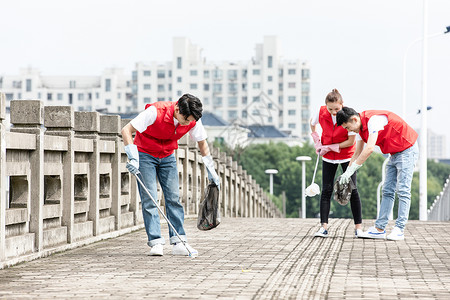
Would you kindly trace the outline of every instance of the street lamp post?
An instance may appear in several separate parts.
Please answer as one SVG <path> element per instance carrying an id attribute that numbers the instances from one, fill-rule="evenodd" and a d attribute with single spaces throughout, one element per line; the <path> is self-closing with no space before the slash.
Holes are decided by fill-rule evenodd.
<path id="1" fill-rule="evenodd" d="M 265 170 L 265 173 L 270 175 L 270 194 L 273 195 L 273 175 L 278 173 L 278 170 L 274 169 L 269 169 Z"/>
<path id="2" fill-rule="evenodd" d="M 295 160 L 303 162 L 302 163 L 302 191 L 301 189 L 302 201 L 301 218 L 306 218 L 306 203 L 305 198 L 306 200 L 305 189 L 305 180 L 306 182 L 305 175 L 305 162 L 311 160 L 311 157 L 307 156 L 299 156 L 295 158 L 297 159 Z"/>

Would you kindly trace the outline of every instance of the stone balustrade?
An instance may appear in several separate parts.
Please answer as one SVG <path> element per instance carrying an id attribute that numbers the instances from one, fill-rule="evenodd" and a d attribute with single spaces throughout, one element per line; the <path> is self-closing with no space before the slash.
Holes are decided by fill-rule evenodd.
<path id="1" fill-rule="evenodd" d="M 36 257 L 129 232 L 144 227 L 136 181 L 126 169 L 127 158 L 121 138 L 120 130 L 130 120 L 121 120 L 119 116 L 102 115 L 97 112 L 75 112 L 71 106 L 44 106 L 41 100 L 14 100 L 10 102 L 11 129 L 7 131 L 4 94 L 0 94 L 0 193 L 0 260 L 3 266 L 19 262 L 23 257 L 32 255 Z M 224 153 L 211 147 L 212 153 L 221 182 L 220 204 L 222 217 L 281 217 L 282 214 L 251 176 Z M 186 217 L 196 217 L 207 183 L 207 175 L 195 142 L 186 136 L 179 141 L 179 148 L 176 152 L 179 173 L 181 201 L 185 209 Z M 164 206 L 163 195 L 159 190 L 157 200 Z"/>

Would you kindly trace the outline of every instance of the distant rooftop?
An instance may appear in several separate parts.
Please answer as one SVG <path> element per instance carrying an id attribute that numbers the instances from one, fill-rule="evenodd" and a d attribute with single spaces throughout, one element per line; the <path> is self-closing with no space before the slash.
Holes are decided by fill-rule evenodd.
<path id="1" fill-rule="evenodd" d="M 220 117 L 210 112 L 203 112 L 201 120 L 202 120 L 202 124 L 206 126 L 229 126 L 230 124 L 226 121 L 224 120 Z"/>
<path id="2" fill-rule="evenodd" d="M 249 136 L 251 138 L 280 138 L 289 137 L 288 135 L 282 132 L 276 128 L 272 125 L 251 125 L 247 127 L 250 131 Z"/>

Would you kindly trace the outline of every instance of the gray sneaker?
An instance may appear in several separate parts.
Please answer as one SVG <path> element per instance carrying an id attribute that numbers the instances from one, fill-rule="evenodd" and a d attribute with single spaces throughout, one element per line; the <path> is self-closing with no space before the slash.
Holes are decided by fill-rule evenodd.
<path id="1" fill-rule="evenodd" d="M 322 237 L 327 238 L 328 236 L 328 232 L 325 228 L 321 227 L 314 235 L 314 237 Z"/>

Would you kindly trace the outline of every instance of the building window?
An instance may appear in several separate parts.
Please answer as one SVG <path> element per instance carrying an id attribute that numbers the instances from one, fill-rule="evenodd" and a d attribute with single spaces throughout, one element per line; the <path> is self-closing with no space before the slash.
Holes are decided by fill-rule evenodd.
<path id="1" fill-rule="evenodd" d="M 296 70 L 294 69 L 288 69 L 288 74 L 291 75 L 295 75 L 296 74 Z"/>
<path id="2" fill-rule="evenodd" d="M 218 107 L 222 106 L 222 97 L 214 97 L 213 100 L 213 106 Z"/>
<path id="3" fill-rule="evenodd" d="M 177 77 L 177 82 L 180 83 L 182 82 L 182 77 Z"/>
<path id="4" fill-rule="evenodd" d="M 260 97 L 259 96 L 255 96 L 254 98 L 253 96 L 253 102 L 260 102 Z"/>
<path id="5" fill-rule="evenodd" d="M 38 95 L 37 97 L 40 101 L 41 99 L 41 92 L 38 92 L 37 96 Z"/>
<path id="6" fill-rule="evenodd" d="M 302 119 L 307 120 L 309 119 L 309 110 L 303 110 L 301 111 Z"/>
<path id="7" fill-rule="evenodd" d="M 283 104 L 283 97 L 281 96 L 279 96 L 278 100 L 279 104 Z"/>
<path id="8" fill-rule="evenodd" d="M 197 76 L 198 75 L 198 71 L 196 70 L 190 70 L 190 76 Z"/>
<path id="9" fill-rule="evenodd" d="M 283 91 L 283 84 L 281 83 L 279 83 L 279 91 Z"/>
<path id="10" fill-rule="evenodd" d="M 296 114 L 296 111 L 294 110 L 288 110 L 288 115 L 292 116 Z"/>
<path id="11" fill-rule="evenodd" d="M 209 98 L 207 97 L 205 97 L 202 102 L 203 102 L 204 105 L 209 105 Z"/>
<path id="12" fill-rule="evenodd" d="M 242 112 L 242 118 L 247 118 L 247 111 L 245 110 L 243 111 Z"/>
<path id="13" fill-rule="evenodd" d="M 144 97 L 143 99 L 144 103 L 151 103 L 151 98 L 149 97 Z"/>
<path id="14" fill-rule="evenodd" d="M 228 97 L 228 106 L 232 107 L 236 107 L 237 105 L 237 97 Z"/>
<path id="15" fill-rule="evenodd" d="M 243 70 L 242 71 L 242 78 L 247 78 L 247 70 L 245 69 Z"/>
<path id="16" fill-rule="evenodd" d="M 273 90 L 271 89 L 268 90 L 268 95 L 272 95 L 273 94 Z"/>
<path id="17" fill-rule="evenodd" d="M 96 98 L 99 99 L 99 93 L 97 91 L 96 96 Z"/>
<path id="18" fill-rule="evenodd" d="M 273 66 L 273 57 L 272 56 L 268 56 L 268 68 L 272 68 Z"/>
<path id="19" fill-rule="evenodd" d="M 237 111 L 235 110 L 232 110 L 228 111 L 228 116 L 229 120 L 232 120 L 237 118 Z"/>
<path id="20" fill-rule="evenodd" d="M 122 98 L 121 97 L 121 93 L 118 93 L 117 96 L 118 99 Z"/>
<path id="21" fill-rule="evenodd" d="M 164 90 L 164 85 L 163 84 L 159 84 L 158 87 L 158 92 L 164 92 L 165 88 Z"/>
<path id="22" fill-rule="evenodd" d="M 253 85 L 253 89 L 260 89 L 261 84 L 259 83 L 253 83 L 252 87 Z"/>
<path id="23" fill-rule="evenodd" d="M 214 83 L 213 86 L 213 92 L 216 93 L 221 93 L 222 91 L 222 84 L 218 83 Z"/>
<path id="24" fill-rule="evenodd" d="M 84 94 L 80 93 L 78 95 L 78 99 L 79 101 L 83 101 L 84 99 Z"/>
<path id="25" fill-rule="evenodd" d="M 302 69 L 302 79 L 308 79 L 310 77 L 310 73 L 309 69 Z"/>
<path id="26" fill-rule="evenodd" d="M 163 70 L 158 70 L 157 73 L 157 78 L 161 78 L 159 79 L 165 78 L 165 71 Z"/>
<path id="27" fill-rule="evenodd" d="M 144 90 L 150 90 L 151 88 L 151 84 L 144 84 L 143 87 Z"/>
<path id="28" fill-rule="evenodd" d="M 172 91 L 172 84 L 168 84 L 168 90 L 171 91 Z"/>
<path id="29" fill-rule="evenodd" d="M 268 76 L 268 81 L 271 82 L 273 81 L 273 77 L 272 76 Z"/>
<path id="30" fill-rule="evenodd" d="M 293 129 L 295 129 L 296 128 L 296 124 L 294 123 L 289 123 L 288 126 L 288 128 Z"/>
<path id="31" fill-rule="evenodd" d="M 248 84 L 244 83 L 242 85 L 242 91 L 247 91 L 247 85 Z"/>
<path id="32" fill-rule="evenodd" d="M 272 117 L 268 117 L 268 122 L 271 123 L 273 122 L 273 118 Z"/>
<path id="33" fill-rule="evenodd" d="M 143 76 L 147 76 L 145 77 L 151 76 L 151 71 L 149 70 L 144 70 L 143 72 Z"/>
<path id="34" fill-rule="evenodd" d="M 205 91 L 209 91 L 209 84 L 204 84 L 203 87 L 204 92 Z"/>
<path id="35" fill-rule="evenodd" d="M 308 93 L 310 90 L 310 86 L 308 82 L 302 82 L 302 92 L 304 92 Z"/>
<path id="36" fill-rule="evenodd" d="M 260 114 L 260 111 L 257 109 L 256 109 L 252 111 L 252 115 L 257 116 L 261 115 Z"/>
<path id="37" fill-rule="evenodd" d="M 161 102 L 165 100 L 164 97 L 158 97 L 157 100 L 159 102 Z"/>
<path id="38" fill-rule="evenodd" d="M 305 105 L 309 105 L 310 103 L 309 96 L 307 95 L 302 95 L 302 104 Z"/>
<path id="39" fill-rule="evenodd" d="M 296 87 L 296 83 L 294 82 L 289 82 L 288 84 L 288 88 L 295 88 Z"/>
<path id="40" fill-rule="evenodd" d="M 210 74 L 209 70 L 204 70 L 203 75 L 204 73 L 204 78 L 209 78 Z"/>
<path id="41" fill-rule="evenodd" d="M 279 69 L 279 77 L 283 77 L 284 71 L 283 73 L 283 69 Z"/>
<path id="42" fill-rule="evenodd" d="M 237 70 L 228 70 L 228 79 L 231 80 L 236 80 L 237 78 Z"/>
<path id="43" fill-rule="evenodd" d="M 180 90 L 177 91 L 177 96 L 182 96 L 182 91 Z"/>
<path id="44" fill-rule="evenodd" d="M 76 88 L 76 81 L 74 80 L 70 80 L 72 81 L 69 81 L 70 88 Z"/>
<path id="45" fill-rule="evenodd" d="M 172 72 L 170 69 L 168 72 L 168 77 L 171 78 L 172 76 Z"/>
<path id="46" fill-rule="evenodd" d="M 47 100 L 51 101 L 52 99 L 52 93 L 47 93 Z M 17 98 L 22 98 L 20 96 Z"/>
<path id="47" fill-rule="evenodd" d="M 26 79 L 26 92 L 30 92 L 32 89 L 32 80 L 30 79 Z"/>
<path id="48" fill-rule="evenodd" d="M 181 69 L 182 67 L 182 58 L 181 57 L 177 57 L 177 69 Z"/>
<path id="49" fill-rule="evenodd" d="M 260 75 L 260 69 L 254 69 L 252 72 L 253 75 Z"/>
<path id="50" fill-rule="evenodd" d="M 295 102 L 296 100 L 296 96 L 288 96 L 288 102 Z"/>
<path id="51" fill-rule="evenodd" d="M 190 89 L 197 89 L 197 84 L 193 83 L 195 84 L 190 84 Z"/>
<path id="52" fill-rule="evenodd" d="M 237 83 L 229 83 L 228 86 L 228 91 L 231 93 L 237 93 Z"/>
<path id="53" fill-rule="evenodd" d="M 268 107 L 270 110 L 273 106 L 272 103 L 268 103 Z"/>
<path id="54" fill-rule="evenodd" d="M 111 79 L 106 79 L 105 82 L 105 92 L 110 92 L 111 90 Z"/>
<path id="55" fill-rule="evenodd" d="M 105 102 L 106 105 L 110 105 L 111 104 L 111 100 L 110 99 L 106 99 Z"/>
<path id="56" fill-rule="evenodd" d="M 242 99 L 242 104 L 247 104 L 247 96 L 243 96 Z"/>
<path id="57" fill-rule="evenodd" d="M 223 74 L 222 70 L 216 69 L 214 70 L 213 71 L 213 79 L 216 80 L 221 80 L 223 76 Z"/>

